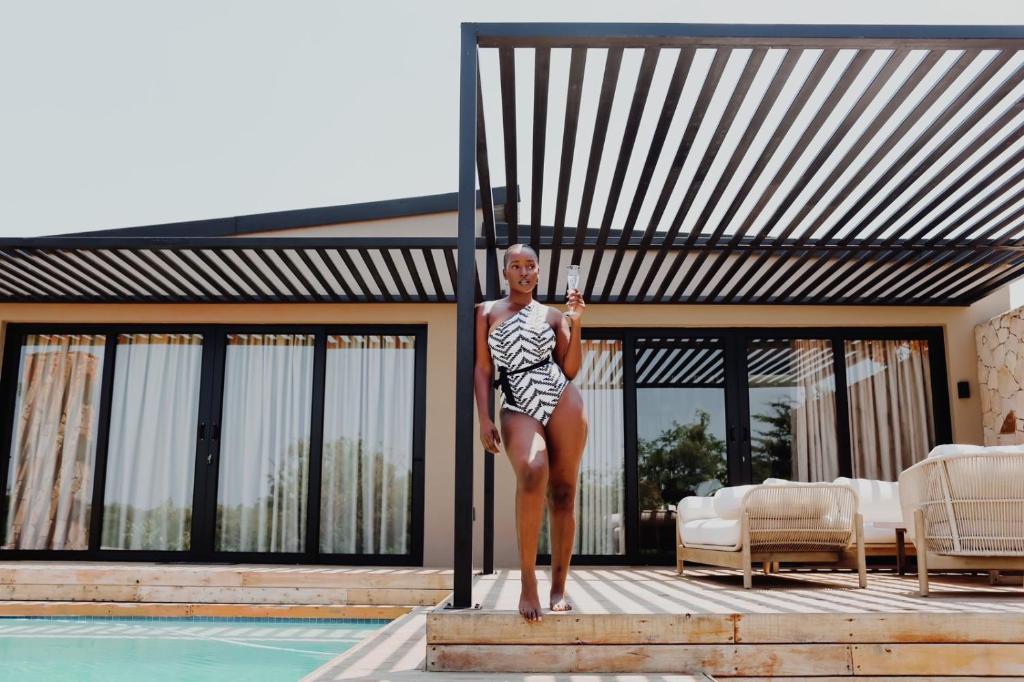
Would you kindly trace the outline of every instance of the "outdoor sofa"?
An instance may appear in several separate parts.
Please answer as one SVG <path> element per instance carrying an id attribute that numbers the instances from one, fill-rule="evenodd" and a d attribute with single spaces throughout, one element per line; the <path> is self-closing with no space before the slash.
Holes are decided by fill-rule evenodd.
<path id="1" fill-rule="evenodd" d="M 925 597 L 929 591 L 928 570 L 1024 570 L 1024 446 L 1005 446 L 987 447 L 964 445 L 942 445 L 933 449 L 926 459 L 910 467 L 900 475 L 900 492 L 905 523 L 914 530 L 917 555 L 920 594 Z"/>
<path id="2" fill-rule="evenodd" d="M 677 510 L 677 572 L 682 576 L 686 561 L 743 570 L 743 587 L 752 588 L 753 565 L 761 564 L 766 570 L 784 562 L 824 563 L 857 568 L 860 587 L 866 587 L 866 573 L 862 518 L 858 510 L 857 493 L 849 486 L 830 483 L 798 483 L 776 481 L 769 484 L 727 487 L 717 491 L 713 497 L 686 497 L 680 503 Z"/>

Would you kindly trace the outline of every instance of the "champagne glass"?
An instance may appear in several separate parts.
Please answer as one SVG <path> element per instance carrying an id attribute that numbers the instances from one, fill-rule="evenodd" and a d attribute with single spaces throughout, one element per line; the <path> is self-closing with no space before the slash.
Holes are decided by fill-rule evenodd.
<path id="1" fill-rule="evenodd" d="M 576 264 L 567 265 L 566 276 L 567 296 L 573 289 L 578 289 L 579 285 L 580 266 Z M 566 314 L 568 317 L 576 317 L 578 313 L 575 311 L 574 306 L 570 306 Z"/>

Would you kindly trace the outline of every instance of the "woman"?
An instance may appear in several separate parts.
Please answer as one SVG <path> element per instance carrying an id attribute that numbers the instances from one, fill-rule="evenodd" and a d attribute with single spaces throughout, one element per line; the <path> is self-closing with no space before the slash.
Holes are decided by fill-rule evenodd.
<path id="1" fill-rule="evenodd" d="M 517 244 L 505 251 L 503 272 L 510 294 L 501 300 L 486 302 L 477 307 L 475 393 L 480 421 L 480 437 L 486 450 L 493 453 L 503 446 L 517 477 L 516 520 L 522 579 L 519 611 L 529 622 L 542 620 L 535 567 L 539 532 L 547 498 L 552 563 L 549 607 L 553 611 L 571 610 L 565 591 L 575 532 L 574 510 L 579 466 L 586 441 L 588 426 L 580 390 L 570 382 L 581 368 L 581 338 L 580 321 L 585 305 L 579 290 L 569 291 L 568 306 L 574 317 L 534 301 L 533 294 L 539 278 L 538 255 L 529 245 Z M 501 387 L 500 435 L 490 413 L 488 398 L 495 386 Z"/>

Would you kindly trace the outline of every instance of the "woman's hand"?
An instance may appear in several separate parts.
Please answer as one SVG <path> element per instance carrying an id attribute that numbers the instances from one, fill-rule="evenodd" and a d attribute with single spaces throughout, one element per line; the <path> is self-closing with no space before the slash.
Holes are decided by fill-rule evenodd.
<path id="1" fill-rule="evenodd" d="M 567 300 L 568 312 L 569 317 L 578 320 L 581 318 L 585 310 L 586 305 L 583 299 L 582 292 L 578 289 L 572 289 L 568 294 Z"/>
<path id="2" fill-rule="evenodd" d="M 486 451 L 493 453 L 500 453 L 501 441 L 499 430 L 491 419 L 481 419 L 479 427 L 480 435 L 480 439 Z"/>

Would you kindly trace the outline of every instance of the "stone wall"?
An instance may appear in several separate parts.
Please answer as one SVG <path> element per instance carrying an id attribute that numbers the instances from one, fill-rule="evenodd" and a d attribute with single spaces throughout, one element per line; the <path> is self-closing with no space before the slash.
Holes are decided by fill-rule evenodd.
<path id="1" fill-rule="evenodd" d="M 978 351 L 978 382 L 981 401 L 985 445 L 1010 444 L 1024 444 L 1024 307 L 1012 310 L 975 327 L 976 346 Z"/>

